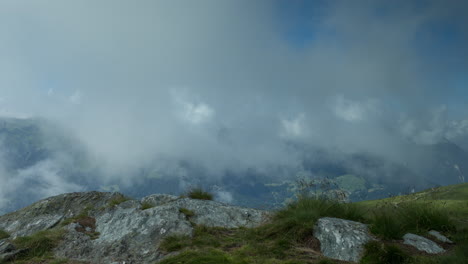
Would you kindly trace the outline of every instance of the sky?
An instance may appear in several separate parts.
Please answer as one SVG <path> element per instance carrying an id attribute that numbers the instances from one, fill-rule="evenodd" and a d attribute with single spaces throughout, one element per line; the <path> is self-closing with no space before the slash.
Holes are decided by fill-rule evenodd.
<path id="1" fill-rule="evenodd" d="M 338 153 L 372 153 L 400 163 L 408 158 L 407 144 L 433 145 L 446 139 L 463 144 L 468 136 L 468 15 L 468 3 L 462 0 L 374 1 L 234 0 L 143 0 L 139 1 L 103 0 L 63 1 L 1 0 L 0 8 L 0 115 L 19 118 L 42 117 L 61 123 L 82 142 L 109 173 L 138 167 L 157 158 L 189 160 L 208 169 L 210 175 L 221 175 L 224 170 L 266 169 L 272 166 L 299 166 L 301 153 L 291 150 L 286 143 L 323 148 Z"/>

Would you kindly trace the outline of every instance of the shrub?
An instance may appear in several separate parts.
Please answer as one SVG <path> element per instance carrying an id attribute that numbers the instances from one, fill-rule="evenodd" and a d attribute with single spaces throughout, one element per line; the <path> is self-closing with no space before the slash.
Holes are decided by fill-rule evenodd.
<path id="1" fill-rule="evenodd" d="M 213 200 L 213 196 L 211 193 L 207 192 L 200 188 L 193 188 L 187 192 L 186 196 L 192 199 L 207 200 Z"/>
<path id="2" fill-rule="evenodd" d="M 1 229 L 0 230 L 0 240 L 3 239 L 10 237 L 10 234 L 7 232 Z"/>

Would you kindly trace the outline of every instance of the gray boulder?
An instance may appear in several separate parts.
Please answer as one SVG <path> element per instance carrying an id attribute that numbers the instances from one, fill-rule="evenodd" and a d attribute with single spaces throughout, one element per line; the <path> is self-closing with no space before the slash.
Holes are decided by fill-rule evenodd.
<path id="1" fill-rule="evenodd" d="M 409 233 L 404 235 L 403 240 L 404 238 L 404 244 L 410 245 L 418 249 L 418 250 L 423 251 L 430 254 L 436 254 L 443 253 L 446 251 L 434 242 L 424 237 Z"/>
<path id="2" fill-rule="evenodd" d="M 326 217 L 318 220 L 314 228 L 314 235 L 320 242 L 321 253 L 325 256 L 334 259 L 345 261 L 359 262 L 364 250 L 363 245 L 373 239 L 366 225 L 358 222 L 334 218 Z"/>
<path id="3" fill-rule="evenodd" d="M 432 230 L 428 232 L 430 233 L 429 234 L 434 237 L 441 242 L 446 243 L 452 244 L 454 242 L 452 241 L 443 235 L 439 232 L 434 230 Z"/>

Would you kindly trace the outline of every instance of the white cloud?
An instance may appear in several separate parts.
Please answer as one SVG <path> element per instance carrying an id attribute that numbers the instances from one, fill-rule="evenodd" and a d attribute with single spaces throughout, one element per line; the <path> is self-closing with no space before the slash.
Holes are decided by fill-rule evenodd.
<path id="1" fill-rule="evenodd" d="M 233 199 L 233 197 L 231 193 L 227 191 L 226 191 L 219 190 L 215 192 L 215 197 L 216 201 L 222 202 L 225 203 L 232 203 Z"/>
<path id="2" fill-rule="evenodd" d="M 212 120 L 215 114 L 214 109 L 207 104 L 203 102 L 195 102 L 191 101 L 187 93 L 173 92 L 173 98 L 175 102 L 176 106 L 176 110 L 181 119 L 191 124 L 198 125 L 206 123 Z"/>
<path id="3" fill-rule="evenodd" d="M 287 138 L 288 137 L 298 137 L 304 135 L 305 129 L 305 114 L 300 114 L 295 117 L 296 118 L 290 119 L 281 119 L 282 130 L 281 135 L 282 136 Z"/>
<path id="4" fill-rule="evenodd" d="M 77 90 L 69 97 L 69 101 L 73 104 L 78 105 L 82 103 L 83 96 L 81 91 L 80 90 Z"/>
<path id="5" fill-rule="evenodd" d="M 354 101 L 346 98 L 342 95 L 337 96 L 332 105 L 333 113 L 339 118 L 348 122 L 357 122 L 365 120 L 372 112 L 376 110 L 376 102 L 372 100 L 360 101 Z"/>
<path id="6" fill-rule="evenodd" d="M 184 106 L 184 118 L 189 122 L 195 124 L 199 124 L 204 123 L 212 119 L 214 115 L 214 111 L 211 107 L 204 103 L 200 103 L 196 104 L 190 103 L 187 102 Z"/>
<path id="7" fill-rule="evenodd" d="M 444 139 L 455 140 L 468 136 L 468 119 L 456 120 L 449 120 L 446 105 L 441 106 L 436 108 L 429 112 L 427 117 L 423 118 L 411 118 L 407 115 L 403 115 L 398 122 L 400 133 L 405 137 L 410 139 L 415 143 L 424 145 L 433 144 L 443 141 Z"/>

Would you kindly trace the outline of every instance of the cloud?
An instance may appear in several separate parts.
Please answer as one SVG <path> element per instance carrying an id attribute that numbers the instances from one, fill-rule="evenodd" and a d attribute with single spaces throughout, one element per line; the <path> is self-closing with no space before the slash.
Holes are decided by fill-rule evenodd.
<path id="1" fill-rule="evenodd" d="M 305 129 L 304 125 L 305 121 L 305 115 L 303 114 L 299 114 L 299 115 L 292 119 L 281 119 L 281 123 L 283 128 L 282 135 L 287 138 L 290 137 L 298 137 L 304 134 L 305 133 Z"/>
<path id="2" fill-rule="evenodd" d="M 466 19 L 467 5 L 462 1 L 449 1 L 448 5 L 433 0 L 421 5 L 411 1 L 398 1 L 394 6 L 382 1 L 327 1 L 319 16 L 310 15 L 313 31 L 303 31 L 311 39 L 299 49 L 280 29 L 283 23 L 280 6 L 274 1 L 218 1 L 214 0 L 190 1 L 85 1 L 76 2 L 50 1 L 41 4 L 34 1 L 3 1 L 0 6 L 0 96 L 6 100 L 0 106 L 3 113 L 26 113 L 53 119 L 69 129 L 88 149 L 109 175 L 129 183 L 131 172 L 157 161 L 171 163 L 160 167 L 178 168 L 176 160 L 187 160 L 206 168 L 211 177 L 221 177 L 226 170 L 246 170 L 252 168 L 265 171 L 281 166 L 296 168 L 301 162 L 302 153 L 287 146 L 289 142 L 347 153 L 367 152 L 398 161 L 404 160 L 407 154 L 405 138 L 421 144 L 436 143 L 444 138 L 459 138 L 467 135 L 465 119 L 452 116 L 451 103 L 464 101 L 453 88 L 456 76 L 466 76 L 468 69 Z M 447 104 L 446 118 L 439 118 L 440 113 L 432 110 Z M 45 93 L 52 79 L 54 83 L 54 97 Z M 458 115 L 465 115 L 467 109 L 463 106 Z"/>
<path id="3" fill-rule="evenodd" d="M 77 105 L 81 104 L 83 95 L 82 94 L 80 90 L 76 90 L 69 98 L 69 101 L 73 104 Z M 50 95 L 49 93 L 48 95 Z"/>
<path id="4" fill-rule="evenodd" d="M 34 201 L 63 193 L 81 191 L 85 190 L 86 187 L 75 183 L 65 177 L 61 171 L 63 168 L 63 162 L 55 159 L 49 159 L 41 161 L 29 167 L 15 171 L 8 170 L 4 166 L 5 163 L 3 157 L 0 157 L 0 178 L 2 184 L 0 187 L 0 214 L 7 212 L 13 209 L 18 209 L 19 206 L 25 206 Z M 0 156 L 7 155 L 4 153 L 0 153 Z"/>
<path id="5" fill-rule="evenodd" d="M 376 113 L 377 109 L 375 101 L 369 100 L 365 102 L 358 102 L 350 100 L 345 98 L 341 95 L 342 96 L 337 96 L 333 106 L 333 111 L 336 116 L 346 121 L 351 122 L 357 122 L 362 121 L 366 119 L 368 115 Z"/>
<path id="6" fill-rule="evenodd" d="M 175 92 L 173 95 L 178 114 L 183 120 L 195 125 L 203 124 L 210 121 L 214 117 L 215 111 L 210 106 L 205 103 L 201 102 L 193 103 L 195 102 L 190 102 L 186 95 L 179 94 Z"/>

